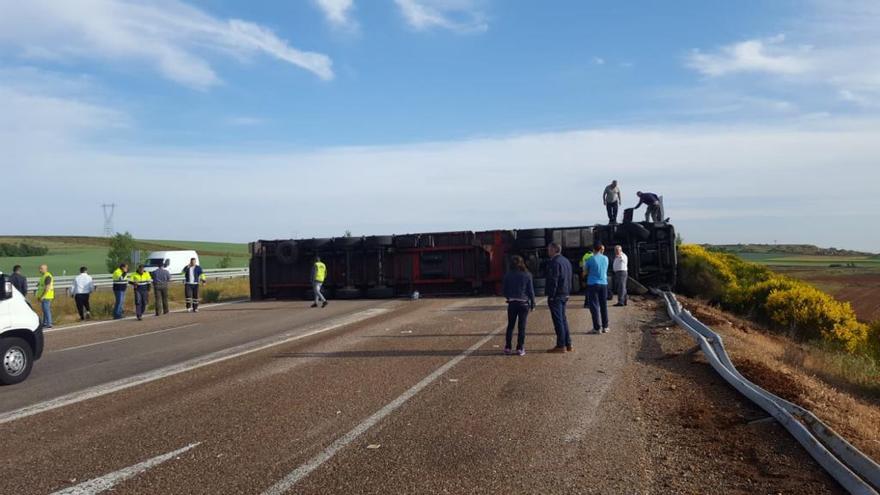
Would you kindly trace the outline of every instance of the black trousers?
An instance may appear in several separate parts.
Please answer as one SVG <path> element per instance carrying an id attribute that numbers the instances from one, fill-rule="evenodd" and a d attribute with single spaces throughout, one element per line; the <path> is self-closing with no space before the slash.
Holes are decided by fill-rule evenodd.
<path id="1" fill-rule="evenodd" d="M 168 297 L 168 287 L 161 288 L 157 286 L 154 287 L 155 295 L 155 303 L 154 301 L 155 309 L 155 313 L 157 317 L 161 314 L 166 314 L 169 312 Z"/>
<path id="2" fill-rule="evenodd" d="M 524 349 L 524 344 L 527 320 L 530 309 L 529 304 L 525 302 L 516 301 L 508 302 L 507 315 L 508 313 L 508 324 L 506 332 L 506 343 L 505 348 L 511 349 L 513 328 L 518 323 L 517 350 Z"/>
<path id="3" fill-rule="evenodd" d="M 609 223 L 617 223 L 617 219 L 619 206 L 619 203 L 616 202 L 612 203 L 606 203 L 606 207 Z"/>
<path id="4" fill-rule="evenodd" d="M 191 284 L 187 283 L 185 286 L 185 300 L 187 309 L 198 309 L 199 301 L 199 284 Z"/>
<path id="5" fill-rule="evenodd" d="M 607 306 L 607 285 L 601 285 L 596 284 L 587 286 L 587 295 L 589 308 L 593 325 L 593 330 L 597 331 L 603 328 L 608 328 L 609 324 Z"/>
<path id="6" fill-rule="evenodd" d="M 85 319 L 85 315 L 87 312 L 90 313 L 90 294 L 75 294 L 74 298 L 77 311 L 81 320 Z"/>
<path id="7" fill-rule="evenodd" d="M 135 296 L 135 301 L 136 317 L 141 318 L 145 312 L 148 303 L 149 287 L 147 286 L 140 286 L 135 288 L 134 294 Z"/>

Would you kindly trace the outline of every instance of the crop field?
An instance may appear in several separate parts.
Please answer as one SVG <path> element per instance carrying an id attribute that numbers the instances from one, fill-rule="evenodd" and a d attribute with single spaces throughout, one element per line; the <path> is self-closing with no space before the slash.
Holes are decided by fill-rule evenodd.
<path id="1" fill-rule="evenodd" d="M 49 264 L 50 271 L 58 276 L 77 274 L 80 266 L 87 266 L 92 273 L 106 273 L 105 261 L 108 248 L 108 239 L 97 237 L 35 236 L 0 236 L 0 243 L 16 243 L 23 242 L 49 247 L 49 252 L 46 256 L 30 257 L 0 257 L 0 271 L 10 273 L 14 265 L 20 264 L 26 276 L 35 276 L 41 263 Z M 216 268 L 221 259 L 228 253 L 231 260 L 231 267 L 244 267 L 248 264 L 247 244 L 194 241 L 137 240 L 137 246 L 145 253 L 155 250 L 194 249 L 199 253 L 201 265 L 206 268 Z"/>
<path id="2" fill-rule="evenodd" d="M 868 322 L 880 319 L 880 259 L 876 256 L 822 256 L 775 253 L 736 253 L 742 259 L 766 265 L 778 272 L 810 283 L 840 300 L 851 303 L 859 318 Z"/>

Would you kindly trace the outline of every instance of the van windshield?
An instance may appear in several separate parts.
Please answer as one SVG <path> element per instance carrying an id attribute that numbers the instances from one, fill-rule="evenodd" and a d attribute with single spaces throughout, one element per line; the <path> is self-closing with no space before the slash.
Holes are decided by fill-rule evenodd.
<path id="1" fill-rule="evenodd" d="M 164 264 L 165 260 L 161 258 L 150 258 L 145 265 L 147 267 L 164 267 Z"/>

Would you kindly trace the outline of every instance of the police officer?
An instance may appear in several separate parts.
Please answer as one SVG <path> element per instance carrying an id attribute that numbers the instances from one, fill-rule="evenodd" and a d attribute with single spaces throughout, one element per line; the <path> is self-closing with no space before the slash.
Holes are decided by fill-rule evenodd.
<path id="1" fill-rule="evenodd" d="M 314 296 L 314 304 L 310 307 L 314 308 L 318 307 L 318 303 L 321 302 L 321 308 L 328 306 L 328 302 L 321 291 L 324 282 L 326 278 L 327 267 L 321 260 L 320 256 L 316 256 L 314 265 L 312 271 L 312 277 Z"/>
<path id="2" fill-rule="evenodd" d="M 122 319 L 124 312 L 124 305 L 125 295 L 128 285 L 129 274 L 128 273 L 128 265 L 122 262 L 112 275 L 113 289 L 115 300 L 113 315 L 113 319 Z"/>
<path id="3" fill-rule="evenodd" d="M 152 278 L 150 273 L 144 271 L 144 266 L 139 263 L 135 273 L 130 275 L 129 280 L 134 289 L 135 307 L 137 320 L 141 320 L 146 308 L 148 301 L 148 296 Z"/>

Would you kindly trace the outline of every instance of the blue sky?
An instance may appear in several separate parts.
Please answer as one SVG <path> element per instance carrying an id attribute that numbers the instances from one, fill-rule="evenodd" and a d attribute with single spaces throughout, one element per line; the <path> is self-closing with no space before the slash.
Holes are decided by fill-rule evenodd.
<path id="1" fill-rule="evenodd" d="M 0 165 L 16 214 L 4 220 L 0 234 L 99 234 L 101 227 L 100 202 L 118 202 L 117 226 L 140 237 L 226 240 L 362 233 L 596 223 L 603 219 L 599 193 L 612 177 L 620 180 L 629 199 L 638 188 L 665 194 L 670 215 L 688 240 L 704 242 L 803 242 L 880 251 L 880 233 L 858 227 L 877 218 L 880 144 L 880 43 L 880 5 L 870 0 L 614 2 L 585 1 L 531 2 L 488 0 L 304 0 L 286 2 L 70 0 L 0 1 L 0 147 L 7 150 Z M 39 186 L 53 191 L 53 202 L 35 201 Z"/>

